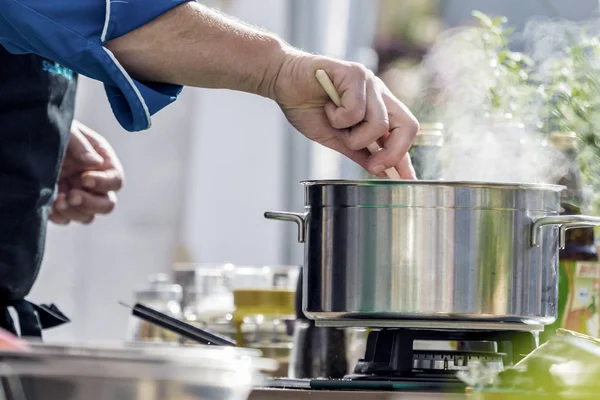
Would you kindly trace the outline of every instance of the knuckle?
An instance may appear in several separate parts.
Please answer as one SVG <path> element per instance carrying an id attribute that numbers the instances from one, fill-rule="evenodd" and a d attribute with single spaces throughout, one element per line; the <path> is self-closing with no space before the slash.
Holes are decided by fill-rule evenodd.
<path id="1" fill-rule="evenodd" d="M 124 179 L 123 174 L 119 171 L 117 170 L 113 170 L 109 175 L 109 179 L 111 183 L 111 187 L 110 190 L 119 190 L 123 188 L 124 184 Z"/>
<path id="2" fill-rule="evenodd" d="M 416 118 L 412 117 L 411 117 L 407 123 L 407 128 L 409 135 L 413 138 L 416 136 L 420 129 L 420 125 Z"/>
<path id="3" fill-rule="evenodd" d="M 360 109 L 353 108 L 352 109 L 340 110 L 330 118 L 330 122 L 332 126 L 336 129 L 348 129 L 356 125 L 361 122 L 364 118 L 364 116 Z"/>
<path id="4" fill-rule="evenodd" d="M 372 123 L 369 129 L 368 134 L 365 132 L 350 134 L 346 136 L 345 144 L 349 149 L 354 151 L 361 150 L 365 148 L 388 132 L 388 126 L 387 122 L 380 122 L 378 123 Z"/>
<path id="5" fill-rule="evenodd" d="M 336 129 L 346 129 L 353 125 L 349 124 L 346 117 L 345 119 L 341 113 L 336 113 L 330 118 L 330 122 L 332 126 Z"/>
<path id="6" fill-rule="evenodd" d="M 351 126 L 360 123 L 364 118 L 365 114 L 365 110 L 362 108 L 355 108 L 348 111 L 348 120 L 351 121 Z"/>
<path id="7" fill-rule="evenodd" d="M 358 135 L 348 135 L 345 141 L 345 145 L 351 150 L 356 151 L 360 150 L 365 147 L 361 145 L 361 142 L 359 137 L 358 139 Z"/>
<path id="8" fill-rule="evenodd" d="M 69 207 L 61 211 L 61 216 L 63 216 L 65 218 L 72 220 L 77 220 L 76 216 L 71 207 Z"/>
<path id="9" fill-rule="evenodd" d="M 365 79 L 367 78 L 370 72 L 365 66 L 359 63 L 351 63 L 350 67 L 352 72 L 358 77 Z"/>
<path id="10" fill-rule="evenodd" d="M 377 133 L 377 138 L 378 138 L 384 135 L 389 132 L 389 127 L 390 127 L 388 119 L 379 119 L 381 120 L 374 121 L 373 124 L 373 131 Z"/>

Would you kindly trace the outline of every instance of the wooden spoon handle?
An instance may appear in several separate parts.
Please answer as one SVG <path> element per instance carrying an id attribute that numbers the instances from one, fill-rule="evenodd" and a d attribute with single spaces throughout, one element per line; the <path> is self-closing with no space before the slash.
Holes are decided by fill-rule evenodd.
<path id="1" fill-rule="evenodd" d="M 341 106 L 341 98 L 338 93 L 333 83 L 325 71 L 321 69 L 316 71 L 315 76 L 318 81 L 327 94 L 335 105 L 339 107 Z M 401 179 L 399 174 L 397 170 L 393 167 L 392 167 L 384 171 L 390 179 L 399 180 Z M 367 146 L 368 150 L 373 154 L 381 150 L 381 149 L 377 143 L 372 143 Z"/>

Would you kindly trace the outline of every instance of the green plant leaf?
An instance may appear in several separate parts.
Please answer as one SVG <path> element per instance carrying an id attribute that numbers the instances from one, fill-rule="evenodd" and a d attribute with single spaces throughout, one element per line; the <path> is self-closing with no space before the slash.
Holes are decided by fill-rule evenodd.
<path id="1" fill-rule="evenodd" d="M 491 19 L 491 24 L 494 26 L 500 26 L 508 22 L 507 18 L 504 16 L 501 16 Z M 490 18 L 488 17 L 487 17 L 488 19 Z"/>
<path id="2" fill-rule="evenodd" d="M 491 29 L 494 25 L 492 19 L 485 14 L 479 11 L 475 10 L 472 11 L 472 16 L 476 18 L 484 28 Z"/>

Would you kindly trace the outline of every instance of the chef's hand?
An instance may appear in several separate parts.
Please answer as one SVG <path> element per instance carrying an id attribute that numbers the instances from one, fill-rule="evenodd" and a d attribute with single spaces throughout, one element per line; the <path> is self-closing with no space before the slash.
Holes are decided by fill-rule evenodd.
<path id="1" fill-rule="evenodd" d="M 276 79 L 274 96 L 292 125 L 307 137 L 323 145 L 342 153 L 368 170 L 371 174 L 385 177 L 384 171 L 391 167 L 395 167 L 403 179 L 416 179 L 408 151 L 419 128 L 418 122 L 405 105 L 397 99 L 380 79 L 362 65 L 298 52 L 287 56 Z M 314 76 L 317 69 L 323 69 L 329 76 L 341 97 L 342 107 L 337 107 L 329 99 Z M 366 148 L 370 144 L 377 141 L 383 149 L 372 156 Z"/>
<path id="2" fill-rule="evenodd" d="M 77 121 L 73 121 L 70 138 L 58 182 L 58 195 L 51 212 L 50 220 L 61 225 L 65 225 L 72 221 L 88 224 L 92 222 L 97 214 L 109 214 L 114 208 L 117 201 L 116 192 L 121 189 L 124 179 L 123 169 L 117 155 L 104 137 Z"/>

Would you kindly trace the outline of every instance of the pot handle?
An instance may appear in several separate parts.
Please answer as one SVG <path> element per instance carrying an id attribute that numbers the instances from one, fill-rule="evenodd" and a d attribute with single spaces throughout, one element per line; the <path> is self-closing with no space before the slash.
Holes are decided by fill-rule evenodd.
<path id="1" fill-rule="evenodd" d="M 279 212 L 277 211 L 268 211 L 264 213 L 264 217 L 268 219 L 278 220 L 282 221 L 295 222 L 298 227 L 298 243 L 305 243 L 306 229 L 306 218 L 308 213 Z"/>
<path id="2" fill-rule="evenodd" d="M 544 226 L 553 225 L 559 225 L 559 248 L 564 250 L 566 243 L 566 237 L 565 232 L 570 229 L 583 228 L 598 226 L 600 226 L 600 217 L 596 217 L 583 215 L 564 215 L 562 216 L 555 216 L 543 217 L 536 220 L 535 221 L 532 227 L 531 236 L 531 245 L 535 247 L 539 246 L 538 239 L 540 229 Z"/>

